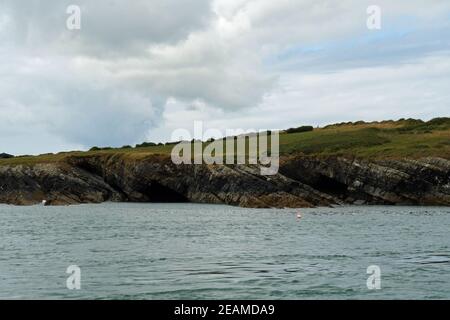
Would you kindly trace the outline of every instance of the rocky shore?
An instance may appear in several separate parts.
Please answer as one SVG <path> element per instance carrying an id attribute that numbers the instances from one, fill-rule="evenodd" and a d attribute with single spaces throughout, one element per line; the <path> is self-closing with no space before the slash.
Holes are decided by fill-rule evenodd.
<path id="1" fill-rule="evenodd" d="M 23 205 L 38 204 L 45 200 L 52 205 L 61 205 L 110 201 L 151 202 L 187 202 L 225 204 L 245 207 L 268 208 L 328 206 L 342 204 L 434 205 L 450 206 L 450 161 L 442 158 L 433 158 L 390 160 L 363 160 L 340 157 L 319 157 L 293 156 L 281 158 L 280 172 L 274 176 L 261 176 L 259 167 L 242 165 L 174 165 L 168 156 L 149 156 L 142 159 L 129 159 L 120 154 L 99 155 L 94 156 L 68 157 L 62 161 L 29 165 L 0 165 L 0 203 Z"/>

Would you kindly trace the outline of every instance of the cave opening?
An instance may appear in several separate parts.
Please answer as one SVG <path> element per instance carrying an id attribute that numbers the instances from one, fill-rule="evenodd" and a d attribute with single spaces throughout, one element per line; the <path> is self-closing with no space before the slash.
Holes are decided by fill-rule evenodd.
<path id="1" fill-rule="evenodd" d="M 152 182 L 147 185 L 145 189 L 142 193 L 147 197 L 146 201 L 150 202 L 159 203 L 180 203 L 189 202 L 187 198 L 183 195 L 178 192 L 159 183 L 155 182 Z"/>
<path id="2" fill-rule="evenodd" d="M 348 194 L 348 186 L 345 184 L 340 182 L 335 179 L 322 175 L 320 175 L 312 185 L 313 188 L 322 192 L 343 198 Z"/>

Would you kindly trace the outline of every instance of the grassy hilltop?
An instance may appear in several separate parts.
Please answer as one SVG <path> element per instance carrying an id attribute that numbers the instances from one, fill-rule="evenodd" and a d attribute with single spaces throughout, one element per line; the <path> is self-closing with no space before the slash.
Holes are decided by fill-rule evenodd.
<path id="1" fill-rule="evenodd" d="M 322 128 L 302 130 L 308 127 L 293 128 L 280 133 L 280 151 L 282 156 L 297 154 L 320 156 L 338 155 L 365 158 L 418 158 L 428 156 L 435 156 L 450 159 L 450 118 L 436 118 L 427 122 L 413 119 L 403 119 L 396 121 L 387 121 L 366 123 L 362 121 L 353 123 L 352 122 L 329 125 Z M 0 165 L 45 163 L 62 161 L 69 156 L 76 156 L 111 155 L 115 154 L 131 159 L 140 159 L 148 156 L 163 155 L 169 155 L 174 145 L 173 143 L 138 147 L 112 148 L 94 148 L 90 151 L 83 152 L 79 151 L 33 156 L 24 156 L 7 159 L 0 159 Z"/>

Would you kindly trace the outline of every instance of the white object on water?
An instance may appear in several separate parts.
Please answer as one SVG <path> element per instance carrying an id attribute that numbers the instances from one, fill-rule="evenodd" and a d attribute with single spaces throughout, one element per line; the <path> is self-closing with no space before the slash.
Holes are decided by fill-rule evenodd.
<path id="1" fill-rule="evenodd" d="M 47 200 L 42 200 L 42 205 L 45 206 L 47 205 Z"/>
<path id="2" fill-rule="evenodd" d="M 301 213 L 299 211 L 297 214 L 297 219 L 301 219 L 302 217 Z"/>

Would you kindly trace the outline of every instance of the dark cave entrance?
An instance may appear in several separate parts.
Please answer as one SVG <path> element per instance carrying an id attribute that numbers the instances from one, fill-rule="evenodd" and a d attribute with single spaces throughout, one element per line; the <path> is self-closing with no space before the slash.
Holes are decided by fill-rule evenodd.
<path id="1" fill-rule="evenodd" d="M 140 191 L 145 195 L 147 202 L 162 203 L 178 203 L 189 202 L 187 198 L 181 194 L 171 189 L 156 182 L 152 182 L 145 186 L 145 190 Z"/>
<path id="2" fill-rule="evenodd" d="M 336 180 L 323 175 L 320 175 L 316 180 L 311 186 L 317 190 L 318 190 L 325 193 L 336 196 L 340 198 L 345 198 L 348 193 L 348 187 L 347 185 Z"/>

